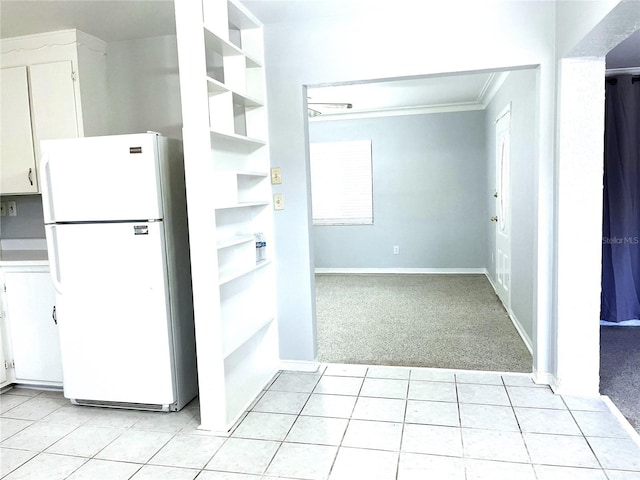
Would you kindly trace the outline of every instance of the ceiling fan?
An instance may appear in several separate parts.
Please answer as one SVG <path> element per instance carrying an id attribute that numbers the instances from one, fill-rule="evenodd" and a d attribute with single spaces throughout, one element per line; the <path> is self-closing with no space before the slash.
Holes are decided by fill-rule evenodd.
<path id="1" fill-rule="evenodd" d="M 352 103 L 340 102 L 307 102 L 308 110 L 308 114 L 310 118 L 312 118 L 320 115 L 323 113 L 318 109 L 322 108 L 341 109 L 352 109 L 353 107 Z"/>

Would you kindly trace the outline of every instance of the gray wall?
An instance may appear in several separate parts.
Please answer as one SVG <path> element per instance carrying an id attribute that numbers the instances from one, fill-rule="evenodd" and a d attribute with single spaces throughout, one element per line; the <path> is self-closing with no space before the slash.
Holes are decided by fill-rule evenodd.
<path id="1" fill-rule="evenodd" d="M 483 268 L 485 264 L 486 238 L 486 206 L 484 202 L 486 191 L 485 130 L 483 111 L 397 116 L 350 120 L 309 122 L 309 142 L 321 142 L 372 139 L 374 225 L 357 226 L 314 226 L 313 231 L 315 267 Z M 399 245 L 400 255 L 393 255 L 393 245 Z"/>
<path id="2" fill-rule="evenodd" d="M 534 337 L 533 320 L 534 311 L 536 206 L 535 181 L 536 144 L 537 106 L 537 70 L 531 69 L 511 72 L 503 85 L 484 112 L 486 129 L 487 194 L 484 201 L 491 216 L 496 214 L 495 201 L 491 194 L 495 189 L 495 119 L 511 101 L 511 282 L 511 310 L 532 343 Z M 495 281 L 496 277 L 495 258 L 495 229 L 493 223 L 487 229 L 486 266 L 490 277 Z"/>
<path id="3" fill-rule="evenodd" d="M 23 238 L 27 239 L 34 238 L 44 238 L 45 234 L 41 195 L 25 195 L 23 196 L 6 196 L 0 197 L 3 202 L 16 201 L 17 216 L 13 217 L 8 216 L 0 217 L 0 238 L 7 239 L 18 239 Z"/>
<path id="4" fill-rule="evenodd" d="M 163 36 L 151 38 L 107 43 L 107 74 L 109 101 L 109 125 L 111 134 L 140 133 L 151 130 L 173 138 L 182 138 L 182 122 L 178 70 L 177 45 L 176 36 Z"/>

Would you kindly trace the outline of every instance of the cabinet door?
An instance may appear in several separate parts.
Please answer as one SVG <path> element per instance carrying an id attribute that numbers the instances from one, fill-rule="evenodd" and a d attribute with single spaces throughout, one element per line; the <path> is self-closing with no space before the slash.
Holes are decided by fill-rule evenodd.
<path id="1" fill-rule="evenodd" d="M 58 383 L 62 382 L 62 374 L 60 345 L 57 327 L 52 316 L 55 300 L 55 293 L 50 276 L 48 272 L 5 272 L 6 295 L 7 303 L 6 308 L 10 329 L 16 382 L 54 382 Z"/>
<path id="2" fill-rule="evenodd" d="M 70 61 L 48 63 L 29 66 L 34 135 L 36 140 L 35 145 L 36 159 L 40 158 L 40 140 L 78 137 L 78 127 L 72 65 Z"/>
<path id="3" fill-rule="evenodd" d="M 27 67 L 21 67 L 5 68 L 0 71 L 0 139 L 0 191 L 1 195 L 32 193 L 38 193 L 37 176 L 33 145 L 33 141 L 27 72 Z"/>
<path id="4" fill-rule="evenodd" d="M 0 387 L 6 382 L 8 378 L 7 369 L 6 367 L 9 359 L 6 356 L 5 352 L 4 343 L 6 336 L 4 328 L 4 319 L 3 316 L 0 320 L 0 363 Z"/>

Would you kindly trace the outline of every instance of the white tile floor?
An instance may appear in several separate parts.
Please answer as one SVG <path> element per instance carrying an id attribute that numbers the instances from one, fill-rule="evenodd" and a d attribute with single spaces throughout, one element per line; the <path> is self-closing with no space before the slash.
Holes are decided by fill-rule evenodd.
<path id="1" fill-rule="evenodd" d="M 319 374 L 281 372 L 230 433 L 223 435 L 197 430 L 199 423 L 197 401 L 177 413 L 155 413 L 72 406 L 59 393 L 14 389 L 0 396 L 0 477 L 8 479 L 100 479 L 251 480 L 267 479 L 340 480 L 425 480 L 640 480 L 640 445 L 601 399 L 556 397 L 548 387 L 534 385 L 527 375 L 348 365 L 323 365 Z"/>

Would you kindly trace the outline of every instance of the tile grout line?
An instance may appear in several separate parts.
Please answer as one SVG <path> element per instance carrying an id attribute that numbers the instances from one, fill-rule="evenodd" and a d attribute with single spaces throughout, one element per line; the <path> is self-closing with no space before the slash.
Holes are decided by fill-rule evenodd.
<path id="1" fill-rule="evenodd" d="M 466 451 L 464 438 L 463 431 L 461 413 L 461 405 L 458 388 L 459 384 L 457 374 L 454 374 L 454 381 L 456 396 L 456 401 L 458 412 L 458 418 L 460 430 L 460 436 L 462 452 L 461 458 L 465 479 L 469 477 L 469 472 Z"/>
<path id="2" fill-rule="evenodd" d="M 404 401 L 405 406 L 400 436 L 400 443 L 398 447 L 398 456 L 396 466 L 396 473 L 395 478 L 398 480 L 400 473 L 400 467 L 401 459 L 403 451 L 403 447 L 405 427 L 407 423 L 407 416 L 409 396 L 409 392 L 411 384 L 413 372 L 413 369 L 409 369 L 409 378 L 407 384 L 406 395 Z"/>
<path id="3" fill-rule="evenodd" d="M 560 398 L 581 433 L 582 438 L 586 443 L 589 449 L 598 463 L 602 472 L 608 480 L 609 476 L 606 472 L 603 465 L 588 439 L 583 429 L 580 424 L 575 417 L 572 411 L 562 395 Z"/>
<path id="4" fill-rule="evenodd" d="M 352 420 L 353 414 L 356 406 L 360 397 L 360 391 L 361 391 L 369 369 L 369 366 L 365 370 L 363 378 L 360 388 L 352 409 L 349 417 L 347 420 L 347 425 L 344 432 L 339 444 L 337 447 L 336 452 L 328 472 L 327 479 L 330 478 L 337 461 L 338 455 L 339 454 L 347 432 Z"/>
<path id="5" fill-rule="evenodd" d="M 518 431 L 526 452 L 535 479 L 538 479 L 538 473 L 533 463 L 533 459 L 530 451 L 529 446 L 526 441 L 520 420 L 517 415 L 514 404 L 509 391 L 503 377 L 501 376 L 502 381 L 509 403 L 513 415 L 518 427 Z"/>
<path id="6" fill-rule="evenodd" d="M 45 448 L 38 451 L 28 451 L 36 454 L 32 457 L 11 470 L 7 475 L 23 466 L 35 458 L 39 455 L 44 454 L 85 459 L 85 461 L 73 471 L 70 475 L 79 470 L 103 450 L 123 435 L 128 431 L 151 431 L 155 432 L 159 430 L 139 430 L 134 427 L 145 418 L 140 417 L 130 425 L 123 427 L 123 431 L 95 454 L 89 458 L 81 455 L 62 454 L 45 451 L 71 435 L 86 424 L 90 420 L 86 420 L 79 425 L 75 425 L 73 429 L 62 437 L 56 440 Z M 569 408 L 564 398 L 561 398 L 563 404 L 570 414 L 573 421 L 577 424 L 580 434 L 556 434 L 559 436 L 580 437 L 584 439 L 589 446 L 590 450 L 598 462 L 599 468 L 576 466 L 551 464 L 547 462 L 538 464 L 558 468 L 593 470 L 595 471 L 600 470 L 606 478 L 610 478 L 607 473 L 592 447 L 587 436 L 582 428 L 578 423 L 574 415 L 575 412 Z M 504 377 L 501 378 L 502 387 L 506 390 L 510 410 L 516 421 L 518 432 L 523 441 L 529 460 L 526 462 L 518 462 L 502 460 L 486 460 L 490 462 L 507 463 L 513 463 L 529 465 L 532 469 L 534 477 L 538 479 L 538 474 L 532 461 L 528 446 L 524 438 L 524 433 L 522 427 L 516 413 L 515 406 Z M 404 399 L 404 413 L 402 421 L 402 425 L 400 443 L 396 465 L 396 479 L 400 472 L 400 457 L 402 453 L 402 442 L 404 435 L 404 430 L 407 423 L 407 419 L 409 395 L 408 391 L 410 387 L 412 379 L 412 370 L 409 368 L 409 380 L 407 383 L 406 397 Z M 104 460 L 110 462 L 133 463 L 140 467 L 132 474 L 134 475 L 147 465 L 152 466 L 156 466 L 149 463 L 163 448 L 180 434 L 188 434 L 183 430 L 187 424 L 172 432 L 162 432 L 171 434 L 170 438 L 148 459 L 142 463 L 118 460 Z M 274 460 L 284 443 L 298 419 L 302 417 L 302 412 L 313 394 L 313 391 L 321 379 L 327 373 L 325 368 L 325 370 L 316 381 L 312 390 L 308 395 L 302 407 L 295 416 L 296 418 L 287 432 L 270 461 L 262 475 L 266 475 L 266 472 Z M 357 396 L 347 420 L 347 425 L 337 448 L 338 452 L 341 447 L 343 442 L 349 425 L 353 419 L 353 415 L 358 399 L 368 397 L 361 397 L 365 379 L 367 374 L 365 373 Z M 456 379 L 454 382 L 456 395 L 456 399 L 459 427 L 462 433 L 461 405 L 458 388 L 460 384 Z M 28 427 L 36 424 L 45 425 L 53 422 L 43 422 L 44 419 L 65 407 L 65 405 L 61 405 L 57 409 L 38 420 L 25 420 L 31 422 Z M 221 447 L 231 438 L 232 433 L 238 426 L 237 424 L 229 433 L 226 437 L 220 437 L 224 440 L 212 455 L 209 461 L 216 455 Z M 467 471 L 466 452 L 464 444 L 464 438 L 461 438 L 462 444 L 462 458 L 466 474 L 470 473 Z M 198 468 L 192 467 L 179 467 L 175 465 L 165 465 L 169 468 L 184 468 L 195 471 L 199 470 L 198 476 L 205 471 L 205 467 Z M 555 410 L 561 411 L 562 409 L 530 406 L 528 407 L 519 407 L 524 409 Z M 188 423 L 198 415 L 192 411 L 188 411 L 191 418 Z M 252 405 L 250 410 L 245 411 L 245 419 L 247 413 L 254 409 L 259 398 Z M 330 471 L 332 470 L 337 459 L 337 452 L 331 465 Z M 364 450 L 380 450 L 377 448 L 360 447 Z M 444 455 L 436 455 L 445 457 L 458 458 L 457 456 Z M 8 437 L 7 439 L 18 433 L 25 429 L 22 429 Z M 106 428 L 106 426 L 99 425 L 95 428 Z M 526 387 L 523 385 L 517 385 L 513 387 Z M 492 385 L 485 383 L 480 383 L 480 385 Z M 481 403 L 478 405 L 489 405 L 491 404 Z M 38 394 L 30 399 L 38 398 Z M 618 438 L 616 437 L 605 437 L 602 438 Z M 277 375 L 271 383 L 275 382 Z M 263 396 L 266 390 L 262 390 Z M 378 397 L 382 399 L 388 397 Z M 337 417 L 328 417 L 331 418 L 339 418 Z M 300 443 L 305 445 L 305 442 Z M 389 450 L 379 449 L 385 451 Z"/>
<path id="7" fill-rule="evenodd" d="M 297 421 L 300 417 L 302 411 L 310 399 L 313 392 L 323 377 L 326 371 L 326 366 L 325 368 L 318 378 L 318 380 L 314 384 L 308 397 L 301 409 L 299 413 L 295 415 L 296 417 L 287 431 L 283 438 L 279 443 L 278 447 L 264 469 L 264 471 L 259 475 L 263 476 L 266 475 L 275 458 L 278 454 L 282 448 L 284 444 L 287 437 L 290 433 Z M 269 387 L 269 388 L 273 385 L 274 381 Z M 301 393 L 306 393 L 308 392 L 298 392 Z M 255 408 L 257 402 L 253 407 Z M 283 372 L 281 370 L 280 374 Z"/>
<path id="8" fill-rule="evenodd" d="M 296 417 L 287 431 L 282 438 L 282 440 L 276 440 L 279 444 L 269 461 L 260 475 L 261 477 L 267 474 L 267 471 L 275 459 L 278 453 L 284 444 L 287 437 L 296 423 L 300 417 L 300 414 L 311 397 L 313 392 L 324 375 L 324 370 L 318 378 L 318 380 L 314 383 L 309 396 L 300 410 L 295 416 Z M 261 399 L 268 392 L 275 383 L 277 379 L 282 375 L 283 371 L 280 372 L 275 380 L 264 390 Z M 258 404 L 259 400 L 252 405 L 250 410 L 247 410 L 245 417 L 249 416 L 249 413 L 255 411 L 253 410 Z M 243 418 L 242 422 L 239 422 L 235 429 L 237 429 L 244 420 Z M 254 439 L 248 438 L 248 440 L 263 440 L 261 439 Z M 308 393 L 306 392 L 290 392 L 293 393 Z M 215 453 L 211 458 L 215 457 Z M 238 472 L 236 473 L 242 474 L 242 472 Z M 233 437 L 236 438 L 242 438 L 240 437 Z M 260 412 L 254 412 L 257 413 L 262 413 Z M 231 438 L 231 435 L 228 437 Z"/>

